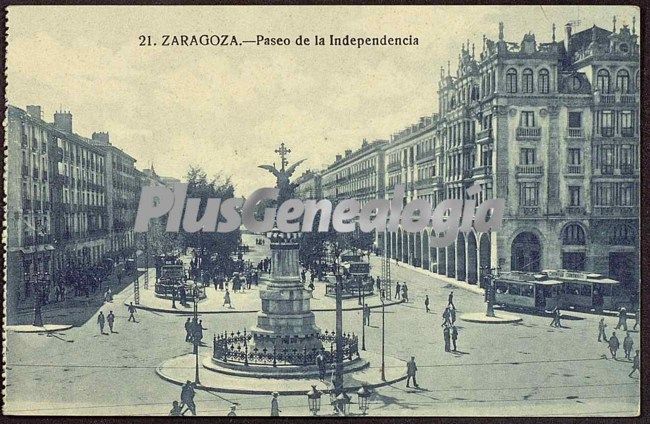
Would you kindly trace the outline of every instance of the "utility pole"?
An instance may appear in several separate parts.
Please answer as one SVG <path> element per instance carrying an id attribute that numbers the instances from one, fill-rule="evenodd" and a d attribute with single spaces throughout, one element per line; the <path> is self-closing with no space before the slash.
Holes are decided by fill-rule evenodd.
<path id="1" fill-rule="evenodd" d="M 334 259 L 335 267 L 335 273 L 336 315 L 336 354 L 335 375 L 333 383 L 335 392 L 337 395 L 341 393 L 343 389 L 343 337 L 342 308 L 342 279 L 339 274 L 337 259 Z"/>
<path id="2" fill-rule="evenodd" d="M 382 333 L 381 356 L 381 379 L 384 383 L 386 381 L 385 374 L 385 299 L 385 294 L 383 290 L 381 294 L 380 299 L 382 306 Z"/>

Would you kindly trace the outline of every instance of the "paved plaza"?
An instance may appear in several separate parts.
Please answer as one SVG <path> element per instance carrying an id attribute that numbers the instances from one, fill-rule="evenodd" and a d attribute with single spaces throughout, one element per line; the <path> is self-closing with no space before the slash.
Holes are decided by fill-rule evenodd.
<path id="1" fill-rule="evenodd" d="M 617 360 L 611 359 L 606 343 L 597 342 L 599 315 L 565 312 L 562 328 L 549 327 L 550 318 L 517 312 L 522 322 L 499 325 L 458 321 L 458 352 L 445 353 L 443 346 L 441 313 L 450 290 L 454 290 L 454 302 L 460 315 L 485 311 L 483 296 L 453 286 L 405 266 L 392 266 L 393 281 L 408 282 L 410 301 L 385 308 L 386 332 L 386 355 L 403 363 L 413 356 L 417 359 L 419 389 L 406 388 L 404 380 L 376 389 L 370 401 L 369 416 L 404 415 L 573 415 L 631 415 L 637 412 L 639 395 L 639 376 L 627 377 L 632 365 L 620 350 Z M 115 334 L 100 335 L 96 321 L 98 311 L 79 326 L 64 331 L 38 334 L 8 332 L 6 413 L 111 415 L 116 414 L 167 415 L 173 399 L 179 399 L 180 387 L 161 378 L 155 370 L 168 359 L 191 353 L 192 346 L 184 341 L 184 316 L 155 311 L 137 310 L 137 322 L 127 322 L 128 312 L 124 304 L 132 295 L 132 285 L 116 294 L 114 302 L 99 308 L 106 314 L 112 309 L 116 316 Z M 234 402 L 239 415 L 269 415 L 269 395 L 199 391 L 196 396 L 198 415 L 226 415 Z M 243 330 L 255 324 L 255 313 L 201 314 L 207 340 L 216 332 Z M 368 380 L 376 379 L 381 370 L 377 359 L 381 350 L 381 309 L 373 309 L 366 333 L 366 347 L 372 360 L 367 370 Z M 281 415 L 305 415 L 309 414 L 306 395 L 280 395 Z M 360 334 L 362 318 L 358 310 L 344 311 L 344 331 Z M 315 311 L 316 321 L 322 330 L 334 328 L 335 312 Z M 606 317 L 608 335 L 616 323 L 615 318 Z M 425 313 L 423 299 L 429 294 L 431 313 Z M 202 356 L 210 356 L 210 343 L 199 350 Z M 372 257 L 371 262 L 374 272 L 380 269 L 379 259 Z M 635 346 L 639 346 L 639 332 L 632 332 Z M 322 414 L 332 413 L 324 401 Z M 56 387 L 60 390 L 41 391 L 42 387 Z M 405 366 L 390 362 L 387 366 L 400 368 Z M 305 381 L 304 393 L 311 388 Z M 622 341 L 624 333 L 617 331 Z"/>

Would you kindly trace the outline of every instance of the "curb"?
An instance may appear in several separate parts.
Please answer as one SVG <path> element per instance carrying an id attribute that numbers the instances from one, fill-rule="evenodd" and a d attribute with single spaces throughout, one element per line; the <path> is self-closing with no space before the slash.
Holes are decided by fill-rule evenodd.
<path id="1" fill-rule="evenodd" d="M 491 319 L 487 317 L 482 313 L 468 313 L 459 316 L 459 319 L 463 321 L 468 322 L 484 324 L 510 324 L 520 322 L 524 319 L 516 315 L 506 314 L 501 314 L 502 319 L 497 316 Z"/>
<path id="2" fill-rule="evenodd" d="M 17 333 L 29 333 L 33 334 L 42 333 L 48 333 L 68 330 L 74 327 L 73 325 L 63 324 L 47 324 L 42 327 L 38 327 L 31 325 L 15 325 L 7 326 L 6 329 L 7 331 Z"/>

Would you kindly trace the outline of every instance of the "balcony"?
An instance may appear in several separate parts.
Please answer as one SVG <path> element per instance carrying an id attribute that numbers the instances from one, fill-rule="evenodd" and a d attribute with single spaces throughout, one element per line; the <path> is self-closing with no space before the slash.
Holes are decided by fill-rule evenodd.
<path id="1" fill-rule="evenodd" d="M 633 127 L 628 127 L 630 128 L 621 128 L 621 136 L 624 137 L 633 137 L 635 136 Z"/>
<path id="2" fill-rule="evenodd" d="M 541 140 L 541 127 L 518 127 L 516 130 L 516 136 L 517 140 Z"/>
<path id="3" fill-rule="evenodd" d="M 533 165 L 517 165 L 515 170 L 517 175 L 534 176 L 541 176 L 543 173 L 543 165 L 539 164 Z"/>
<path id="4" fill-rule="evenodd" d="M 435 150 L 431 149 L 426 151 L 420 152 L 416 155 L 416 162 L 422 162 L 426 160 L 429 160 L 434 158 L 434 151 Z"/>
<path id="5" fill-rule="evenodd" d="M 25 178 L 26 177 L 29 175 L 29 167 L 26 165 L 22 165 L 21 170 L 22 168 L 22 174 Z"/>
<path id="6" fill-rule="evenodd" d="M 581 216 L 586 214 L 586 212 L 585 207 L 581 206 L 566 206 L 564 210 L 566 215 L 579 215 Z"/>
<path id="7" fill-rule="evenodd" d="M 398 170 L 400 169 L 400 163 L 398 162 L 393 162 L 388 164 L 387 169 L 388 172 Z"/>
<path id="8" fill-rule="evenodd" d="M 612 165 L 601 165 L 600 170 L 601 175 L 613 175 L 614 173 L 614 166 Z"/>
<path id="9" fill-rule="evenodd" d="M 582 128 L 567 128 L 567 135 L 566 133 L 567 138 L 584 138 L 584 132 Z"/>
<path id="10" fill-rule="evenodd" d="M 540 212 L 540 210 L 539 206 L 520 206 L 520 213 L 524 216 L 539 216 Z"/>
<path id="11" fill-rule="evenodd" d="M 584 165 L 578 164 L 568 164 L 567 167 L 566 173 L 568 174 L 575 175 L 582 175 L 584 172 Z"/>
<path id="12" fill-rule="evenodd" d="M 415 186 L 418 189 L 428 188 L 433 186 L 435 185 L 442 184 L 442 177 L 440 176 L 433 176 L 416 181 Z"/>
<path id="13" fill-rule="evenodd" d="M 46 181 L 48 180 L 48 172 L 45 170 L 44 169 L 42 176 L 43 180 Z"/>
<path id="14" fill-rule="evenodd" d="M 483 165 L 485 166 L 475 167 L 472 171 L 472 177 L 491 176 L 492 174 L 492 166 L 490 165 Z"/>
<path id="15" fill-rule="evenodd" d="M 477 131 L 476 138 L 477 143 L 482 143 L 490 142 L 492 138 L 492 128 L 488 128 L 478 132 Z"/>
<path id="16" fill-rule="evenodd" d="M 23 198 L 22 204 L 23 206 L 23 210 L 27 210 L 31 209 L 32 206 L 31 201 L 32 200 Z"/>
<path id="17" fill-rule="evenodd" d="M 638 98 L 636 94 L 622 94 L 620 98 L 620 102 L 623 104 L 632 105 L 638 103 Z"/>
<path id="18" fill-rule="evenodd" d="M 592 214 L 596 216 L 611 217 L 631 217 L 638 216 L 639 212 L 638 207 L 634 206 L 594 206 Z"/>
<path id="19" fill-rule="evenodd" d="M 600 135 L 604 137 L 610 137 L 614 136 L 614 127 L 601 127 L 600 130 Z"/>
<path id="20" fill-rule="evenodd" d="M 634 165 L 630 164 L 624 164 L 620 165 L 620 171 L 621 175 L 633 175 L 635 172 Z"/>
<path id="21" fill-rule="evenodd" d="M 599 96 L 599 100 L 597 100 L 597 103 L 605 105 L 611 105 L 615 104 L 615 95 L 613 94 L 600 94 Z"/>
<path id="22" fill-rule="evenodd" d="M 39 179 L 40 176 L 40 172 L 38 168 L 34 168 L 32 172 L 32 175 L 34 179 Z"/>

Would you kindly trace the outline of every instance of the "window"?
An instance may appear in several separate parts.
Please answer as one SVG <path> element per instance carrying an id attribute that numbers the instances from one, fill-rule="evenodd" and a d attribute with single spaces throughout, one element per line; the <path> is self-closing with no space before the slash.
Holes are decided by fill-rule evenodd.
<path id="1" fill-rule="evenodd" d="M 574 76 L 571 80 L 571 87 L 573 91 L 579 91 L 582 85 L 580 78 L 576 76 Z"/>
<path id="2" fill-rule="evenodd" d="M 520 165 L 532 165 L 536 163 L 535 153 L 535 149 L 533 148 L 522 148 L 520 151 Z"/>
<path id="3" fill-rule="evenodd" d="M 603 145 L 600 150 L 600 154 L 601 174 L 613 174 L 614 160 L 614 150 L 613 146 L 609 145 Z"/>
<path id="4" fill-rule="evenodd" d="M 634 169 L 634 153 L 633 146 L 629 145 L 621 145 L 620 150 L 620 164 L 621 174 L 632 174 Z"/>
<path id="5" fill-rule="evenodd" d="M 602 111 L 600 115 L 600 125 L 601 135 L 606 136 L 613 136 L 614 132 L 614 115 L 612 111 Z"/>
<path id="6" fill-rule="evenodd" d="M 539 71 L 538 78 L 538 91 L 541 93 L 545 94 L 549 93 L 549 72 L 547 69 L 543 69 Z"/>
<path id="7" fill-rule="evenodd" d="M 520 126 L 523 127 L 534 127 L 535 125 L 535 119 L 534 112 L 532 111 L 522 111 L 521 113 L 520 122 Z"/>
<path id="8" fill-rule="evenodd" d="M 520 206 L 538 206 L 539 190 L 539 183 L 520 183 Z"/>
<path id="9" fill-rule="evenodd" d="M 609 244 L 614 245 L 634 245 L 636 241 L 634 232 L 630 226 L 624 225 L 618 225 L 613 228 L 610 234 L 609 240 Z"/>
<path id="10" fill-rule="evenodd" d="M 634 136 L 633 116 L 632 111 L 620 111 L 620 116 L 621 136 Z"/>
<path id="11" fill-rule="evenodd" d="M 604 94 L 606 94 L 610 92 L 610 75 L 608 71 L 604 69 L 602 69 L 598 71 L 597 76 L 597 87 L 600 92 Z"/>
<path id="12" fill-rule="evenodd" d="M 517 91 L 517 71 L 513 68 L 511 68 L 507 71 L 506 76 L 506 91 L 509 93 L 516 93 Z"/>
<path id="13" fill-rule="evenodd" d="M 524 69 L 524 70 L 522 74 L 522 91 L 525 93 L 532 93 L 533 91 L 533 71 L 528 68 Z"/>
<path id="14" fill-rule="evenodd" d="M 621 91 L 624 95 L 625 94 L 629 93 L 629 88 L 630 78 L 629 73 L 626 69 L 622 69 L 617 72 L 616 79 L 616 85 L 617 89 Z"/>
<path id="15" fill-rule="evenodd" d="M 577 186 L 570 186 L 569 189 L 569 205 L 572 206 L 580 206 L 581 204 L 580 196 L 581 192 L 581 187 Z"/>
<path id="16" fill-rule="evenodd" d="M 567 152 L 567 156 L 568 164 L 571 165 L 581 165 L 581 149 L 577 148 L 569 148 Z"/>
<path id="17" fill-rule="evenodd" d="M 569 112 L 568 115 L 568 124 L 569 128 L 581 128 L 582 126 L 581 116 L 581 112 Z"/>
<path id="18" fill-rule="evenodd" d="M 613 188 L 611 183 L 597 183 L 594 188 L 595 190 L 595 195 L 594 202 L 596 206 L 613 206 Z"/>
<path id="19" fill-rule="evenodd" d="M 621 183 L 619 189 L 619 206 L 635 206 L 635 192 L 636 192 L 634 183 Z"/>

